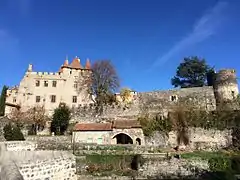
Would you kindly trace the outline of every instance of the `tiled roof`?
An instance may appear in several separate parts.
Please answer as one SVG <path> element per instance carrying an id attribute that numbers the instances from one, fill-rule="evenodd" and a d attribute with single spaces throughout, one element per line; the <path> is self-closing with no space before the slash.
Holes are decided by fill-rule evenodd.
<path id="1" fill-rule="evenodd" d="M 77 56 L 72 62 L 70 65 L 71 68 L 78 69 L 82 69 L 82 65 L 80 64 L 80 60 Z"/>
<path id="2" fill-rule="evenodd" d="M 136 120 L 116 120 L 114 121 L 113 122 L 113 128 L 120 129 L 124 129 L 137 128 L 141 128 L 140 122 Z"/>
<path id="3" fill-rule="evenodd" d="M 112 130 L 112 123 L 78 123 L 80 124 L 76 124 L 74 128 L 75 131 L 108 131 Z"/>
<path id="4" fill-rule="evenodd" d="M 68 66 L 69 65 L 68 60 L 65 60 L 63 66 Z"/>
<path id="5" fill-rule="evenodd" d="M 58 72 L 62 73 L 63 72 L 63 68 L 61 67 Z"/>

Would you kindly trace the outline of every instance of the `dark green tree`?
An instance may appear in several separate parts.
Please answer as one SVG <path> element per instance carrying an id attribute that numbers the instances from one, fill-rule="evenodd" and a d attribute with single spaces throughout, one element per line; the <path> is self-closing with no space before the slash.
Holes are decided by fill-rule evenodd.
<path id="1" fill-rule="evenodd" d="M 0 99 L 0 116 L 4 116 L 5 114 L 5 106 L 6 98 L 8 87 L 7 86 L 3 86 Z"/>
<path id="2" fill-rule="evenodd" d="M 69 108 L 64 104 L 60 104 L 59 107 L 54 110 L 54 112 L 51 125 L 51 131 L 55 133 L 57 135 L 63 135 L 66 130 L 67 130 L 69 123 L 71 112 Z"/>
<path id="3" fill-rule="evenodd" d="M 8 141 L 20 141 L 25 140 L 25 139 L 22 133 L 20 128 L 18 126 L 11 123 L 10 123 L 6 125 L 5 125 L 3 129 L 4 133 L 4 138 Z"/>
<path id="4" fill-rule="evenodd" d="M 207 76 L 211 70 L 212 73 L 212 68 L 209 67 L 209 65 L 207 65 L 205 59 L 201 59 L 196 56 L 192 56 L 194 57 L 188 57 L 184 58 L 183 62 L 177 67 L 176 75 L 171 79 L 171 82 L 174 87 L 188 88 L 191 87 L 201 87 L 205 85 L 207 85 Z"/>

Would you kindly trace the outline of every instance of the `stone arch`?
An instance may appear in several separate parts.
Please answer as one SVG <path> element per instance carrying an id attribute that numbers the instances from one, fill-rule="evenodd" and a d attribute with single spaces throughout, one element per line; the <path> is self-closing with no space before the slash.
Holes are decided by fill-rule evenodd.
<path id="1" fill-rule="evenodd" d="M 133 140 L 130 135 L 129 135 L 125 133 L 121 132 L 113 136 L 113 139 L 116 138 L 116 143 L 119 144 L 133 144 Z"/>
<path id="2" fill-rule="evenodd" d="M 136 143 L 137 145 L 141 145 L 141 139 L 140 138 L 136 138 Z"/>

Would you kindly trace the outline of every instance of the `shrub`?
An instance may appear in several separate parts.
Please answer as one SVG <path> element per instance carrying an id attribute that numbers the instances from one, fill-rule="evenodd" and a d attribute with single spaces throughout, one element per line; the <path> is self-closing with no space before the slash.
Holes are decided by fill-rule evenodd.
<path id="1" fill-rule="evenodd" d="M 209 162 L 209 167 L 212 172 L 222 172 L 229 171 L 231 168 L 231 162 L 230 158 L 222 157 L 216 157 L 209 159 L 208 164 Z"/>
<path id="2" fill-rule="evenodd" d="M 231 166 L 232 170 L 236 173 L 240 173 L 240 156 L 233 156 L 231 159 Z"/>
<path id="3" fill-rule="evenodd" d="M 146 136 L 150 136 L 156 131 L 161 131 L 166 133 L 167 134 L 171 131 L 172 127 L 172 125 L 171 121 L 167 118 L 161 118 L 161 117 L 157 115 L 153 117 L 146 116 L 138 118 L 139 121 L 142 127 L 144 135 Z"/>
<path id="4" fill-rule="evenodd" d="M 4 138 L 8 141 L 18 141 L 25 140 L 23 135 L 19 127 L 15 125 L 13 125 L 10 123 L 6 125 L 5 126 L 3 130 L 4 132 Z"/>

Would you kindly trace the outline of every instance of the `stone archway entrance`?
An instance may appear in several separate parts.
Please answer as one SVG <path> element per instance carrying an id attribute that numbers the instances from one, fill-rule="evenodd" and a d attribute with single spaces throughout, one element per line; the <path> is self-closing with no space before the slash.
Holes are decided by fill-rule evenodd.
<path id="1" fill-rule="evenodd" d="M 122 133 L 120 133 L 116 135 L 112 138 L 116 138 L 117 145 L 118 144 L 133 144 L 133 141 L 131 137 L 126 134 Z"/>

